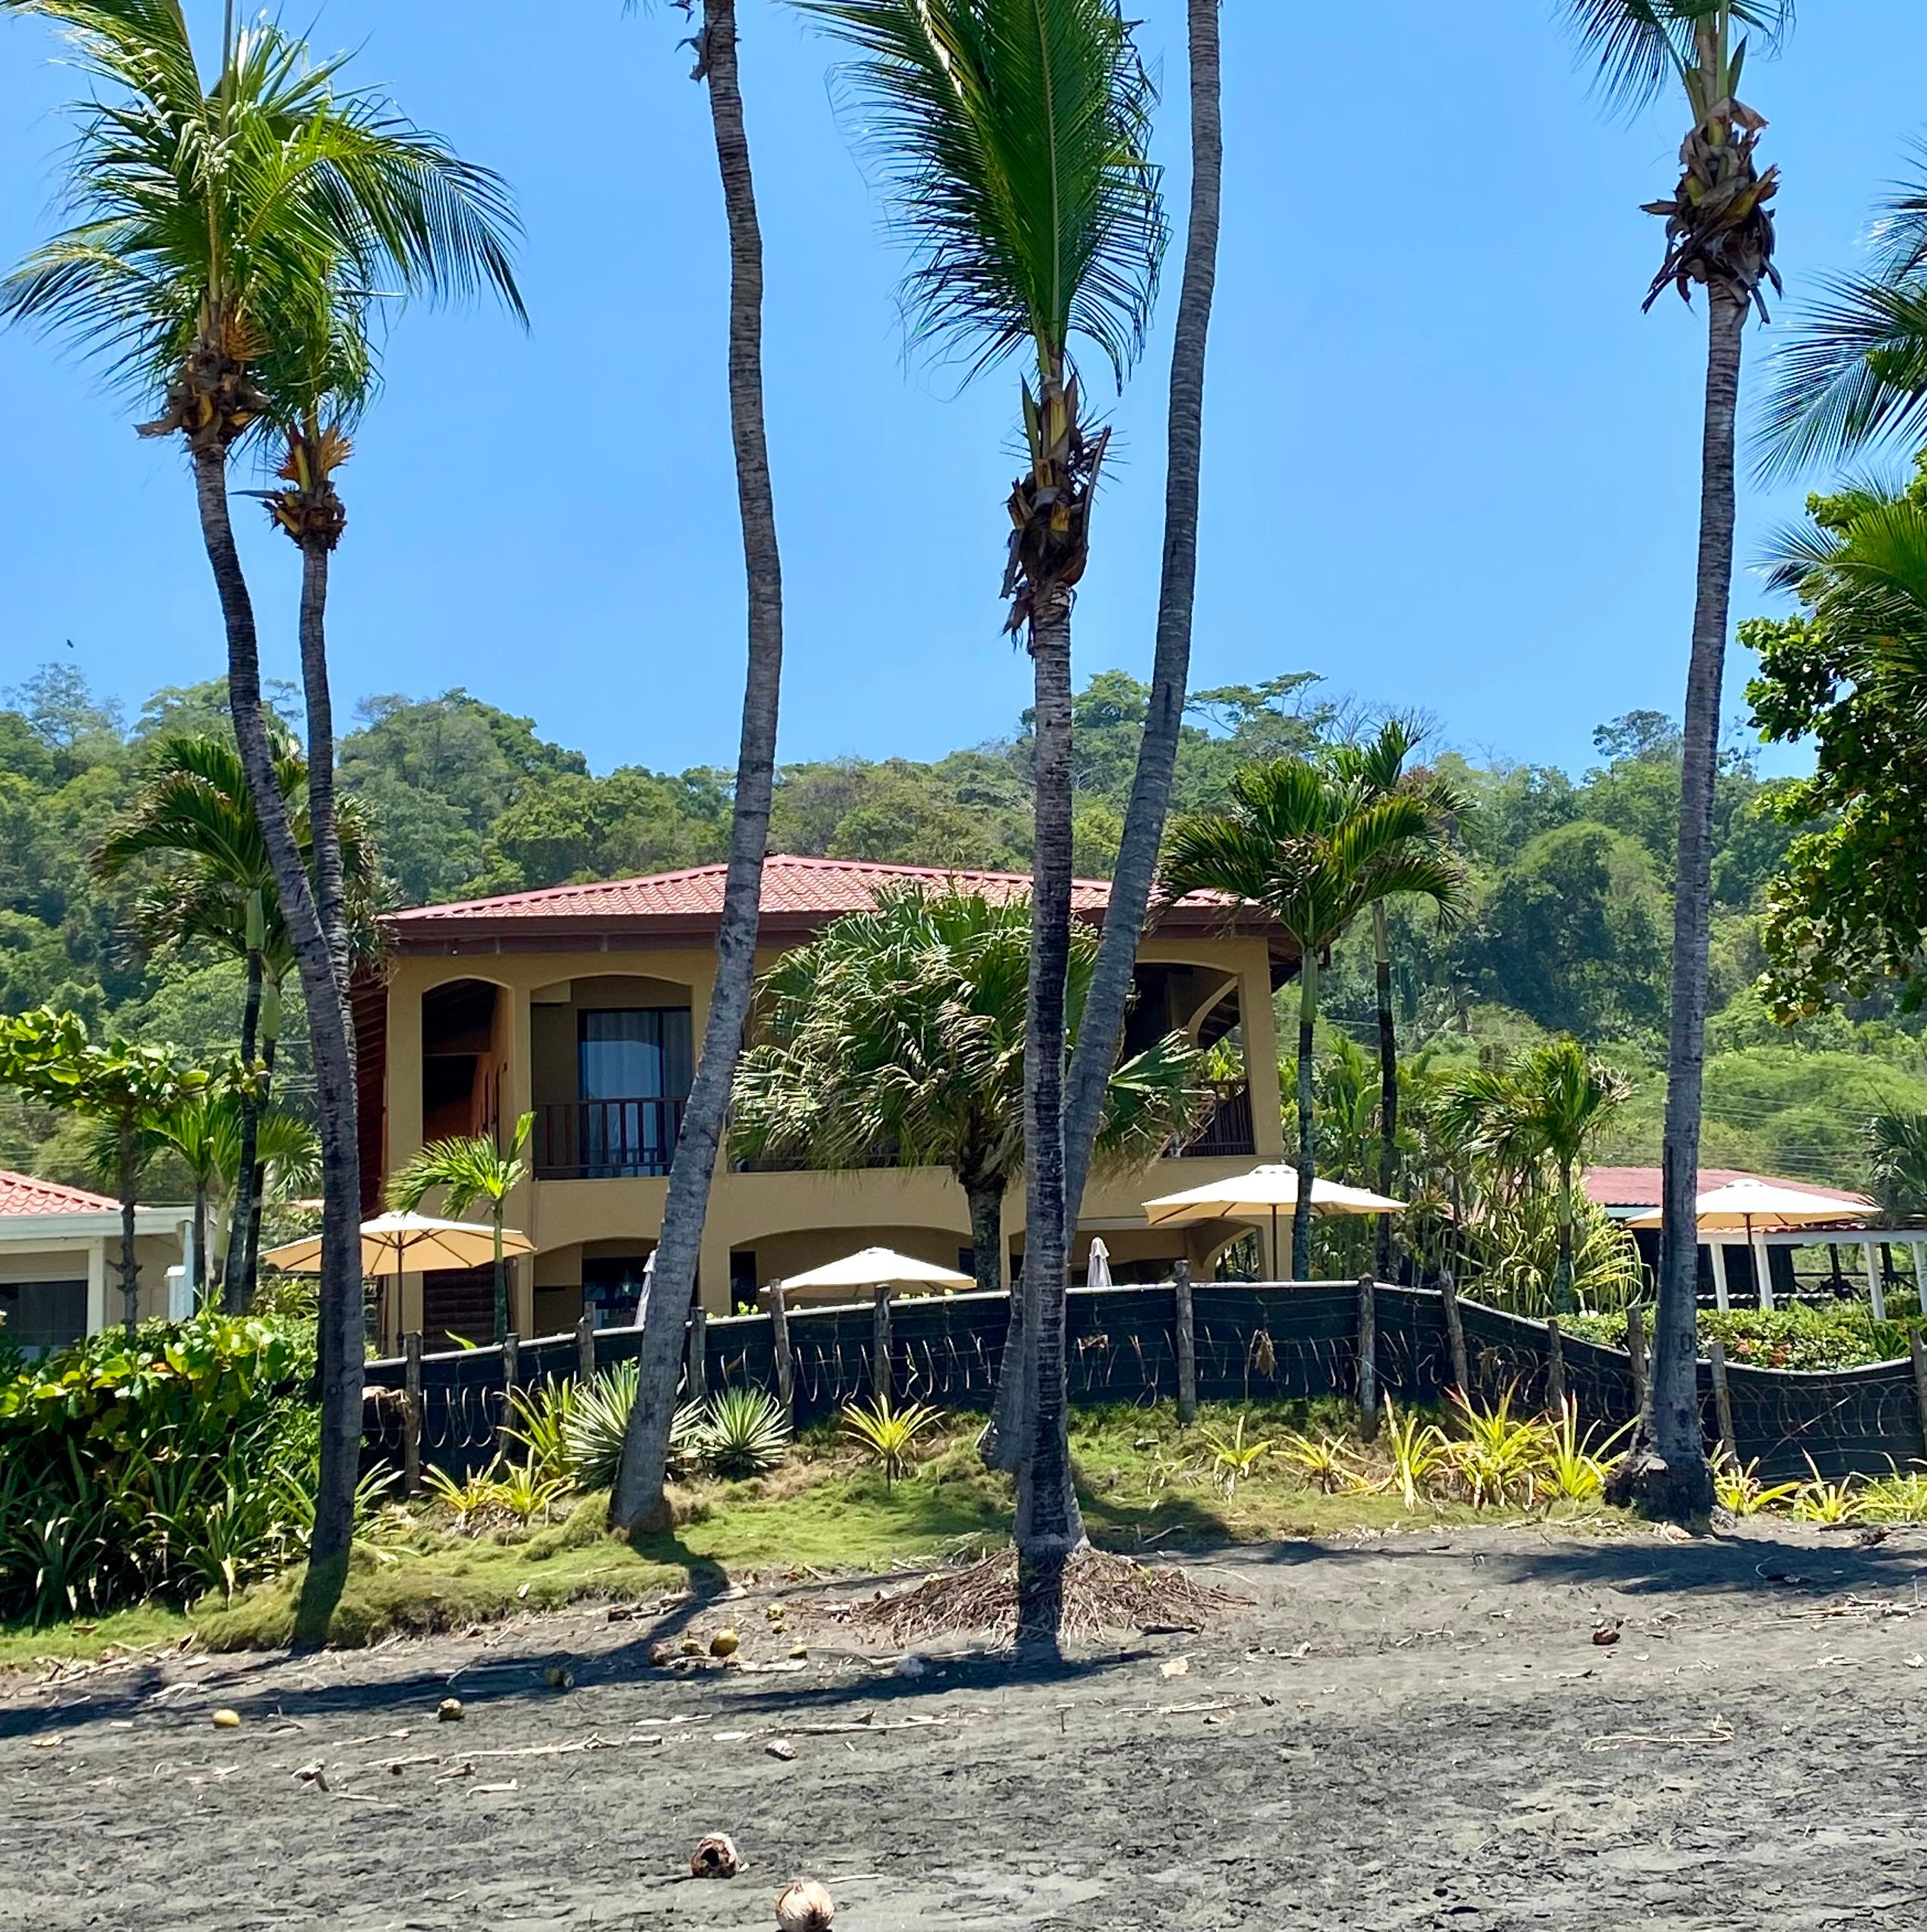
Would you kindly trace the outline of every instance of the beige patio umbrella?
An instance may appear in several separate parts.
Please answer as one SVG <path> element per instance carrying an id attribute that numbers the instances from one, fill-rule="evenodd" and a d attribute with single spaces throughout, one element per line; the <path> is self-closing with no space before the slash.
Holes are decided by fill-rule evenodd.
<path id="1" fill-rule="evenodd" d="M 1769 1309 L 1773 1306 L 1763 1238 L 1767 1232 L 1792 1230 L 1863 1219 L 1874 1208 L 1868 1200 L 1830 1197 L 1760 1181 L 1741 1181 L 1699 1194 L 1696 1202 L 1697 1232 L 1701 1235 L 1741 1232 L 1753 1253 L 1760 1306 Z M 1663 1210 L 1657 1208 L 1628 1219 L 1624 1225 L 1637 1229 L 1660 1228 L 1664 1223 Z M 1721 1305 L 1725 1306 L 1725 1272 L 1720 1243 L 1708 1243 L 1715 1257 Z"/>
<path id="2" fill-rule="evenodd" d="M 365 1278 L 441 1270 L 463 1270 L 492 1264 L 495 1257 L 493 1227 L 392 1211 L 361 1223 L 362 1270 Z M 291 1242 L 264 1254 L 260 1258 L 291 1274 L 319 1273 L 321 1242 L 318 1235 Z M 534 1254 L 534 1244 L 518 1231 L 503 1230 L 503 1252 L 508 1258 Z"/>
<path id="3" fill-rule="evenodd" d="M 1295 1210 L 1298 1200 L 1296 1168 L 1282 1163 L 1266 1163 L 1243 1174 L 1145 1202 L 1144 1211 L 1152 1226 L 1181 1225 L 1218 1219 L 1270 1223 L 1272 1268 L 1276 1278 L 1279 1254 L 1279 1219 L 1280 1210 Z M 1403 1211 L 1407 1204 L 1367 1191 L 1314 1177 L 1311 1208 L 1314 1216 L 1367 1215 Z"/>
<path id="4" fill-rule="evenodd" d="M 915 1286 L 957 1289 L 973 1286 L 973 1278 L 955 1270 L 917 1259 L 881 1246 L 872 1246 L 839 1260 L 784 1278 L 785 1290 L 893 1288 Z"/>

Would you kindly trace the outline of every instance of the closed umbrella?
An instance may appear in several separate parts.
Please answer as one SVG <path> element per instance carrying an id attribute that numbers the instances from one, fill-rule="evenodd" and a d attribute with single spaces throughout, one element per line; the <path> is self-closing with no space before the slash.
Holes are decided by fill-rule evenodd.
<path id="1" fill-rule="evenodd" d="M 1279 1251 L 1279 1211 L 1295 1210 L 1298 1199 L 1296 1168 L 1282 1163 L 1266 1163 L 1241 1175 L 1145 1202 L 1144 1210 L 1152 1226 L 1183 1224 L 1217 1219 L 1270 1222 L 1271 1261 L 1276 1275 Z M 1316 1216 L 1367 1215 L 1403 1211 L 1406 1203 L 1314 1177 L 1311 1198 L 1311 1210 Z"/>
<path id="2" fill-rule="evenodd" d="M 1090 1245 L 1087 1270 L 1087 1285 L 1092 1289 L 1109 1288 L 1113 1286 L 1107 1247 L 1101 1238 L 1094 1238 Z"/>
<path id="3" fill-rule="evenodd" d="M 639 1330 L 645 1327 L 656 1262 L 656 1251 L 652 1249 L 645 1260 L 641 1281 L 633 1326 Z"/>

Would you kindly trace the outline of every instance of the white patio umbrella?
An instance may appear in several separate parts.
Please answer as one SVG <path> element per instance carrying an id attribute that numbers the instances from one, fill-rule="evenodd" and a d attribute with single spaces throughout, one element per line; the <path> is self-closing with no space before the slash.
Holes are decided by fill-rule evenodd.
<path id="1" fill-rule="evenodd" d="M 1089 1248 L 1087 1267 L 1087 1286 L 1094 1289 L 1112 1287 L 1113 1283 L 1108 1248 L 1101 1237 L 1093 1239 Z"/>
<path id="2" fill-rule="evenodd" d="M 1753 1255 L 1760 1306 L 1769 1309 L 1773 1305 L 1763 1235 L 1767 1232 L 1792 1230 L 1863 1220 L 1874 1208 L 1868 1199 L 1822 1195 L 1762 1181 L 1745 1180 L 1700 1193 L 1695 1204 L 1698 1234 L 1741 1232 Z M 1641 1229 L 1663 1226 L 1663 1209 L 1657 1208 L 1628 1219 L 1625 1226 Z M 1723 1291 L 1725 1270 L 1720 1261 L 1720 1243 L 1709 1242 L 1715 1258 L 1717 1283 Z"/>
<path id="3" fill-rule="evenodd" d="M 973 1286 L 973 1278 L 955 1270 L 917 1259 L 881 1246 L 872 1246 L 843 1258 L 785 1278 L 785 1290 L 892 1288 L 915 1286 L 957 1289 Z"/>
<path id="4" fill-rule="evenodd" d="M 366 1277 L 434 1270 L 465 1270 L 492 1264 L 495 1232 L 491 1226 L 443 1219 L 412 1213 L 388 1213 L 362 1223 L 362 1273 Z M 315 1274 L 320 1272 L 321 1242 L 318 1235 L 288 1243 L 266 1253 L 260 1258 L 291 1274 Z M 503 1230 L 503 1252 L 510 1258 L 534 1253 L 534 1244 L 518 1231 Z"/>
<path id="5" fill-rule="evenodd" d="M 1218 1219 L 1270 1223 L 1272 1270 L 1276 1276 L 1279 1256 L 1279 1219 L 1281 1210 L 1295 1210 L 1298 1200 L 1296 1168 L 1282 1163 L 1266 1163 L 1242 1174 L 1145 1202 L 1143 1208 L 1151 1226 L 1180 1225 Z M 1314 1216 L 1367 1215 L 1403 1211 L 1407 1204 L 1371 1192 L 1314 1177 L 1311 1207 Z"/>

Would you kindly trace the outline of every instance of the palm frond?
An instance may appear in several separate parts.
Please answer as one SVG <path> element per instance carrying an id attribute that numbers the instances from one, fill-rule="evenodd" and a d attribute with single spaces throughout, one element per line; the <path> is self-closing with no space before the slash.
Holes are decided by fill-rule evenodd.
<path id="1" fill-rule="evenodd" d="M 1696 64 L 1696 30 L 1723 14 L 1733 24 L 1755 31 L 1769 49 L 1781 42 L 1793 23 L 1792 0 L 1565 0 L 1562 12 L 1583 53 L 1596 63 L 1596 84 L 1607 100 L 1631 113 L 1642 108 L 1683 78 Z"/>
<path id="2" fill-rule="evenodd" d="M 959 352 L 973 375 L 1027 345 L 1053 371 L 1080 336 L 1097 346 L 1120 380 L 1144 343 L 1167 234 L 1156 170 L 1147 157 L 1155 90 L 1115 0 L 797 0 L 804 10 L 862 56 L 852 66 L 864 145 L 878 159 L 897 226 L 913 253 L 904 293 L 915 339 Z"/>

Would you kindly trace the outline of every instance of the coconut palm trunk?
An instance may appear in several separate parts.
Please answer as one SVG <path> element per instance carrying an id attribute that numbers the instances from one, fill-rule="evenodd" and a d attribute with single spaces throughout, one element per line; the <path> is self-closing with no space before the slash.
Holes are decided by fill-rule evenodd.
<path id="1" fill-rule="evenodd" d="M 696 74 L 706 82 L 728 227 L 731 270 L 728 373 L 731 422 L 747 586 L 748 661 L 728 868 L 708 1019 L 672 1166 L 642 1343 L 637 1392 L 610 1505 L 611 1524 L 627 1530 L 661 1521 L 670 1428 L 676 1405 L 683 1331 L 694 1295 L 709 1197 L 752 995 L 764 859 L 772 793 L 782 650 L 782 596 L 779 553 L 766 441 L 762 369 L 763 247 L 739 83 L 734 0 L 704 0 Z"/>
<path id="2" fill-rule="evenodd" d="M 1396 1022 L 1393 1011 L 1388 912 L 1382 901 L 1371 908 L 1377 1007 L 1377 1028 L 1381 1088 L 1378 1191 L 1390 1197 L 1397 1176 L 1399 1079 Z M 1394 1236 L 1392 1216 L 1385 1213 L 1378 1218 L 1375 1262 L 1378 1279 L 1389 1283 L 1394 1277 Z"/>
<path id="3" fill-rule="evenodd" d="M 324 482 L 323 514 L 311 518 L 299 540 L 303 568 L 298 622 L 308 759 L 308 808 L 311 831 L 317 913 L 326 945 L 352 1058 L 354 1037 L 348 1008 L 350 964 L 342 858 L 336 810 L 336 745 L 326 653 L 326 617 L 330 560 L 346 521 L 333 485 Z"/>
<path id="4" fill-rule="evenodd" d="M 1174 331 L 1167 422 L 1167 453 L 1162 562 L 1151 695 L 1111 885 L 1104 929 L 1070 1070 L 1065 1109 L 1066 1239 L 1075 1228 L 1103 1116 L 1106 1085 L 1120 1049 L 1141 934 L 1155 878 L 1169 807 L 1188 684 L 1195 609 L 1207 350 L 1213 309 L 1221 214 L 1222 165 L 1220 0 L 1188 0 L 1191 177 L 1186 251 Z"/>
<path id="5" fill-rule="evenodd" d="M 1017 1529 L 1021 1625 L 1054 1630 L 1065 1560 L 1085 1541 L 1068 1452 L 1065 1373 L 1067 1258 L 1064 1099 L 1072 866 L 1072 699 L 1070 594 L 1062 588 L 1034 612 L 1029 643 L 1035 674 L 1035 843 L 1025 1052 L 1026 1242 L 1022 1284 L 1026 1397 L 1018 1423 L 1021 1444 Z"/>
<path id="6" fill-rule="evenodd" d="M 1002 1207 L 1005 1191 L 1005 1182 L 1001 1175 L 989 1180 L 966 1177 L 964 1184 L 972 1235 L 973 1272 L 977 1292 L 989 1293 L 999 1293 L 1003 1287 Z"/>
<path id="7" fill-rule="evenodd" d="M 238 748 L 269 857 L 279 898 L 307 1006 L 323 1155 L 323 1209 L 317 1342 L 322 1414 L 320 1464 L 308 1574 L 296 1621 L 297 1640 L 311 1643 L 323 1640 L 351 1545 L 361 1438 L 365 1337 L 359 1231 L 359 1165 L 352 1057 L 330 951 L 276 773 L 262 700 L 258 645 L 252 603 L 235 546 L 227 495 L 227 448 L 215 438 L 202 438 L 191 443 L 202 531 L 227 631 L 231 706 Z"/>
<path id="8" fill-rule="evenodd" d="M 248 1270 L 245 1231 L 251 1226 L 256 1185 L 256 1159 L 260 1110 L 265 1096 L 256 1093 L 251 1082 L 241 1090 L 239 1103 L 240 1121 L 240 1160 L 232 1208 L 232 1225 L 244 1238 L 231 1240 L 223 1258 L 221 1289 L 224 1310 L 231 1315 L 244 1312 L 253 1292 L 253 1280 Z M 259 1043 L 265 974 L 260 937 L 264 916 L 259 892 L 250 894 L 247 917 L 248 946 L 244 998 L 239 1049 L 243 1068 L 251 1073 L 255 1068 Z"/>
<path id="9" fill-rule="evenodd" d="M 1319 964 L 1316 947 L 1307 947 L 1301 963 L 1295 1096 L 1298 1120 L 1297 1195 L 1292 1222 L 1291 1277 L 1301 1280 L 1311 1279 L 1313 1191 L 1317 1166 L 1316 1112 L 1314 1101 L 1315 1025 L 1318 1008 Z"/>
<path id="10" fill-rule="evenodd" d="M 139 1321 L 138 1289 L 139 1272 L 135 1232 L 138 1168 L 134 1120 L 131 1113 L 123 1109 L 118 1121 L 117 1184 L 121 1225 L 120 1259 L 118 1266 L 123 1305 L 123 1321 L 130 1342 L 135 1334 Z"/>
<path id="11" fill-rule="evenodd" d="M 1744 328 L 1749 304 L 1715 287 L 1710 293 L 1697 585 L 1685 710 L 1681 807 L 1678 840 L 1663 1165 L 1663 1221 L 1648 1406 L 1633 1453 L 1622 1466 L 1648 1510 L 1675 1519 L 1709 1515 L 1715 1497 L 1701 1421 L 1697 1382 L 1698 1167 L 1709 981 L 1710 881 L 1723 663 L 1728 622 L 1736 515 L 1735 438 Z"/>

